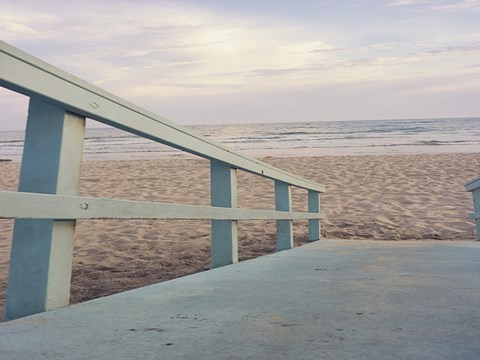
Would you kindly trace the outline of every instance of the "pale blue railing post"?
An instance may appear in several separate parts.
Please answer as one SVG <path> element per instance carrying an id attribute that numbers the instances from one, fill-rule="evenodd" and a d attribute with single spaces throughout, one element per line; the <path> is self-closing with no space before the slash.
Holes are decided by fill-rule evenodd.
<path id="1" fill-rule="evenodd" d="M 5 311 L 5 320 L 13 319 L 59 307 L 68 305 L 69 303 L 75 221 L 33 220 L 15 220 Z M 26 192 L 73 195 L 77 193 L 84 137 L 85 119 L 39 100 L 30 99 L 29 110 L 19 185 L 19 191 Z"/>
<path id="2" fill-rule="evenodd" d="M 473 217 L 474 217 L 476 224 L 477 238 L 480 242 L 480 217 L 479 219 L 480 213 L 480 186 L 472 192 L 473 194 L 473 199 L 474 209 L 475 213 Z"/>
<path id="3" fill-rule="evenodd" d="M 320 199 L 319 192 L 312 190 L 308 190 L 308 212 L 319 213 L 320 211 Z M 313 241 L 320 240 L 321 236 L 321 227 L 319 219 L 309 219 L 308 223 L 309 227 L 309 241 Z"/>
<path id="4" fill-rule="evenodd" d="M 277 251 L 287 250 L 293 248 L 293 224 L 292 220 L 276 220 L 276 243 Z M 291 185 L 282 181 L 275 180 L 275 209 L 278 211 L 291 211 Z"/>
<path id="5" fill-rule="evenodd" d="M 475 220 L 476 226 L 477 238 L 480 242 L 480 177 L 478 177 L 465 185 L 465 190 L 471 192 L 472 192 L 473 206 L 474 213 L 470 214 L 470 217 Z"/>
<path id="6" fill-rule="evenodd" d="M 211 267 L 215 268 L 238 262 L 238 250 L 237 221 L 229 220 L 211 220 Z M 237 170 L 228 164 L 222 162 L 211 160 L 211 205 L 219 207 L 237 208 L 237 179 L 236 181 Z"/>

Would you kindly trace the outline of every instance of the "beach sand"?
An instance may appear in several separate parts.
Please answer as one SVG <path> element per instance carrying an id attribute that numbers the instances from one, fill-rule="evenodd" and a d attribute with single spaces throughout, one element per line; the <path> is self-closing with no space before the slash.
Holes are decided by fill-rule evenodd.
<path id="1" fill-rule="evenodd" d="M 304 177 L 325 184 L 328 192 L 321 197 L 322 207 L 329 219 L 322 222 L 322 237 L 329 239 L 412 240 L 475 240 L 474 223 L 467 214 L 472 211 L 471 194 L 464 191 L 463 184 L 480 175 L 480 154 L 422 154 L 418 155 L 370 156 L 284 157 L 265 157 L 264 161 Z M 73 303 L 111 294 L 209 269 L 210 221 L 122 220 L 86 220 L 77 223 L 72 283 L 72 299 Z M 167 157 L 154 160 L 138 160 L 84 161 L 79 192 L 85 196 L 209 205 L 209 162 L 202 159 L 183 157 Z M 272 252 L 275 248 L 274 221 L 247 221 L 239 223 L 239 259 L 244 260 Z M 238 172 L 238 207 L 274 209 L 273 182 L 244 172 Z M 0 314 L 3 310 L 13 224 L 12 220 L 0 219 Z M 0 162 L 0 190 L 16 191 L 20 164 L 13 162 Z M 308 227 L 306 221 L 294 222 L 295 245 L 307 242 Z M 294 210 L 306 210 L 306 191 L 294 188 L 292 192 Z"/>

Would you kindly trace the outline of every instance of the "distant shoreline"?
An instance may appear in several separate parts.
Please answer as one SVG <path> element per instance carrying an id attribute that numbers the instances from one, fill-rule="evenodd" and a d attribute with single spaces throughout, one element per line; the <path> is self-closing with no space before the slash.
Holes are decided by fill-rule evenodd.
<path id="1" fill-rule="evenodd" d="M 469 154 L 480 153 L 480 147 L 476 145 L 419 145 L 413 146 L 403 146 L 387 147 L 383 146 L 375 147 L 353 148 L 312 148 L 284 149 L 246 150 L 237 150 L 238 153 L 257 158 L 269 157 L 280 158 L 309 157 L 354 156 L 382 156 L 436 154 Z M 166 151 L 158 152 L 132 153 L 84 153 L 83 161 L 103 161 L 140 160 L 152 160 L 164 158 L 197 158 L 197 156 L 184 152 L 173 150 L 170 152 Z M 0 162 L 21 162 L 21 155 L 16 156 L 0 158 Z"/>
<path id="2" fill-rule="evenodd" d="M 197 126 L 188 127 L 197 134 L 201 134 L 206 142 L 212 141 L 236 152 L 255 157 L 267 157 L 355 156 L 417 154 L 435 154 L 476 153 L 480 152 L 480 118 L 460 118 L 454 119 L 369 120 L 359 121 L 268 123 L 258 124 L 225 124 Z M 85 135 L 84 152 L 84 160 L 131 160 L 154 159 L 168 157 L 192 157 L 189 154 L 147 139 L 113 128 L 88 128 Z M 20 132 L 0 133 L 0 158 L 20 161 L 22 151 L 24 134 Z"/>

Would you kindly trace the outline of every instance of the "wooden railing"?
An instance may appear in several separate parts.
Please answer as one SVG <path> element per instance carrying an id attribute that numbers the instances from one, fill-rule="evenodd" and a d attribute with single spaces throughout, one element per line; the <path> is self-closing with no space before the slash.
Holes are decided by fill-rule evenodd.
<path id="1" fill-rule="evenodd" d="M 237 221 L 249 219 L 276 219 L 277 251 L 293 248 L 292 220 L 309 219 L 309 240 L 320 240 L 320 220 L 325 217 L 320 211 L 320 194 L 325 191 L 324 186 L 289 173 L 253 158 L 238 153 L 96 87 L 5 43 L 0 41 L 0 85 L 30 98 L 18 192 L 0 192 L 0 218 L 15 218 L 5 312 L 5 321 L 64 306 L 69 305 L 75 219 L 119 218 L 140 219 L 208 219 L 212 220 L 211 249 L 212 268 L 238 262 L 237 237 Z M 211 164 L 211 206 L 201 206 L 77 197 L 86 117 L 210 160 Z M 275 210 L 237 209 L 236 178 L 237 168 L 275 181 Z M 308 212 L 293 212 L 291 205 L 291 185 L 308 190 Z"/>
<path id="2" fill-rule="evenodd" d="M 474 212 L 469 214 L 470 218 L 475 220 L 476 226 L 477 238 L 480 242 L 480 176 L 465 185 L 465 190 L 468 192 L 472 192 L 473 206 Z"/>

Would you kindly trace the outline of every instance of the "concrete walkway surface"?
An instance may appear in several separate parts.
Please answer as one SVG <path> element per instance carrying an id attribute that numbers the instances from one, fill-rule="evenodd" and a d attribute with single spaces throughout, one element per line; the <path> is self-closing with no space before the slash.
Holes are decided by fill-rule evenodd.
<path id="1" fill-rule="evenodd" d="M 0 360 L 51 359 L 87 360 L 116 359 L 342 359 L 480 360 L 480 242 L 388 242 L 323 240 L 291 250 L 64 308 L 0 324 Z"/>

